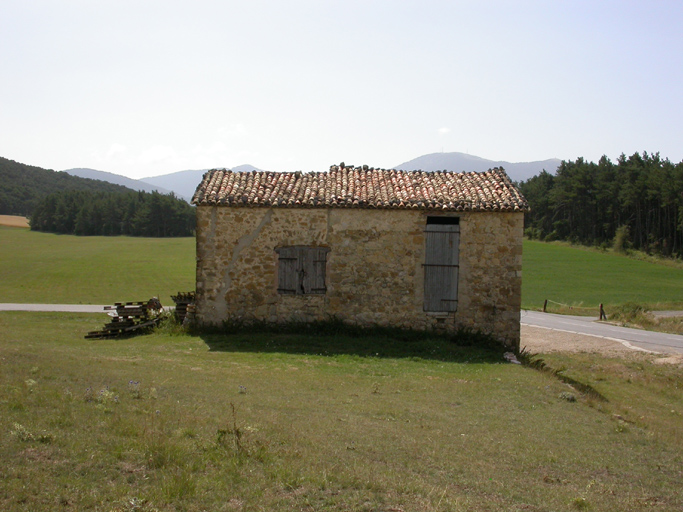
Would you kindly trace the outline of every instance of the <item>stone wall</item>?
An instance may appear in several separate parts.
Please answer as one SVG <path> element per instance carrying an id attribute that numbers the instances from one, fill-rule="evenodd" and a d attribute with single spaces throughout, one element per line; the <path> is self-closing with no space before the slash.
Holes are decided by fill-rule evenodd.
<path id="1" fill-rule="evenodd" d="M 228 319 L 256 319 L 272 321 L 325 319 L 334 316 L 354 323 L 399 326 L 421 329 L 432 328 L 454 329 L 461 326 L 489 332 L 513 347 L 519 345 L 519 316 L 521 301 L 521 270 L 523 213 L 460 212 L 460 257 L 458 310 L 453 313 L 427 313 L 423 311 L 425 237 L 424 232 L 427 215 L 439 215 L 432 212 L 407 210 L 255 208 L 198 206 L 197 211 L 197 318 L 201 323 L 216 324 Z M 323 295 L 284 295 L 277 292 L 278 258 L 274 248 L 295 245 L 320 246 L 329 247 L 326 271 L 327 292 Z"/>

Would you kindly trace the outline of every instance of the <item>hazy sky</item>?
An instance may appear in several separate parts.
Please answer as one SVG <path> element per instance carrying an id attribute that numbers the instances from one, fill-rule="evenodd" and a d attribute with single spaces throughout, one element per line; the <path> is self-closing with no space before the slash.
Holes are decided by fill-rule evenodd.
<path id="1" fill-rule="evenodd" d="M 325 170 L 334 163 L 390 167 L 426 153 L 460 151 L 495 160 L 520 161 L 611 157 L 643 151 L 657 152 L 675 162 L 683 160 L 683 6 L 681 0 L 379 1 L 332 0 L 288 1 L 0 0 L 0 156 L 54 170 L 87 167 L 138 178 L 186 170 L 249 164 L 268 170 Z"/>

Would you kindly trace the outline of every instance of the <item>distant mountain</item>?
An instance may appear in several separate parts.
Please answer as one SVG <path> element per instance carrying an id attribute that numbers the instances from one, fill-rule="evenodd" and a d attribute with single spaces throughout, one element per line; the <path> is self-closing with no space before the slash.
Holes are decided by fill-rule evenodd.
<path id="1" fill-rule="evenodd" d="M 429 171 L 446 170 L 458 172 L 467 171 L 484 171 L 494 167 L 503 167 L 513 181 L 527 180 L 544 170 L 554 173 L 561 161 L 557 159 L 522 163 L 514 163 L 489 160 L 475 156 L 456 152 L 450 153 L 436 153 L 424 155 L 394 167 L 403 170 L 420 170 Z M 136 180 L 111 173 L 84 168 L 77 168 L 64 171 L 72 176 L 99 180 L 128 187 L 135 190 L 156 191 L 166 194 L 172 192 L 177 196 L 189 202 L 207 169 L 193 170 L 187 170 Z M 230 168 L 238 172 L 263 171 L 249 164 L 244 164 Z"/>
<path id="2" fill-rule="evenodd" d="M 456 172 L 480 172 L 496 167 L 503 167 L 513 181 L 522 181 L 530 178 L 545 170 L 550 173 L 554 173 L 562 161 L 558 159 L 551 159 L 540 161 L 517 163 L 502 161 L 494 161 L 463 153 L 455 152 L 439 153 L 428 154 L 398 165 L 393 169 L 402 170 L 412 170 L 435 171 L 446 170 Z"/>
<path id="3" fill-rule="evenodd" d="M 207 169 L 201 170 L 187 170 L 159 176 L 144 178 L 140 180 L 151 185 L 162 187 L 172 191 L 180 197 L 190 200 L 201 181 L 203 176 Z M 253 170 L 260 171 L 260 169 L 248 164 L 244 164 L 239 166 L 230 168 L 234 171 L 243 172 L 248 172 Z"/>
<path id="4" fill-rule="evenodd" d="M 57 192 L 68 190 L 119 192 L 130 191 L 128 188 L 103 181 L 82 178 L 64 173 L 24 164 L 15 161 L 0 157 L 0 214 L 30 216 L 38 202 L 48 195 Z"/>
<path id="5" fill-rule="evenodd" d="M 108 172 L 85 168 L 75 168 L 62 171 L 73 176 L 103 181 L 124 186 L 133 190 L 149 192 L 155 191 L 162 194 L 169 194 L 171 191 L 161 187 L 157 187 L 145 182 Z"/>

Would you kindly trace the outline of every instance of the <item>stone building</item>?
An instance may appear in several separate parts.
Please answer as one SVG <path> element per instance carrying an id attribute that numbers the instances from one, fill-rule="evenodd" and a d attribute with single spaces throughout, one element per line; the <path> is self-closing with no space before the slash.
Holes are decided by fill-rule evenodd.
<path id="1" fill-rule="evenodd" d="M 420 329 L 465 327 L 488 332 L 512 347 L 519 346 L 520 320 L 523 216 L 529 206 L 501 168 L 479 173 L 401 171 L 339 165 L 321 173 L 234 172 L 227 170 L 207 171 L 192 200 L 197 206 L 197 234 L 196 319 L 203 324 L 219 324 L 225 320 L 254 319 L 276 322 L 292 320 L 321 320 L 333 317 L 363 325 L 375 324 Z"/>

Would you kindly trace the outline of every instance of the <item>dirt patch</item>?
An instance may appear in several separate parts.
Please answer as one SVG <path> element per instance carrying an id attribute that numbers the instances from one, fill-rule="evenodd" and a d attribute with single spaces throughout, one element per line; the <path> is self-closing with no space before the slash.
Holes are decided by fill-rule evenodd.
<path id="1" fill-rule="evenodd" d="M 669 364 L 678 366 L 679 368 L 683 368 L 683 355 L 672 355 L 664 357 L 659 357 L 653 360 L 653 363 L 658 364 Z"/>
<path id="2" fill-rule="evenodd" d="M 533 353 L 566 352 L 578 352 L 599 353 L 603 355 L 618 356 L 635 351 L 616 341 L 594 336 L 585 335 L 532 326 L 521 325 L 521 341 L 520 346 Z"/>
<path id="3" fill-rule="evenodd" d="M 532 326 L 521 325 L 521 341 L 520 346 L 529 352 L 541 354 L 555 352 L 594 353 L 611 357 L 626 357 L 636 354 L 648 354 L 652 356 L 652 362 L 659 364 L 671 364 L 683 367 L 683 355 L 656 354 L 630 348 L 619 342 L 595 336 L 579 334 Z"/>
<path id="4" fill-rule="evenodd" d="M 27 218 L 20 216 L 0 215 L 0 225 L 4 226 L 13 227 L 25 228 L 29 228 L 29 222 Z"/>

